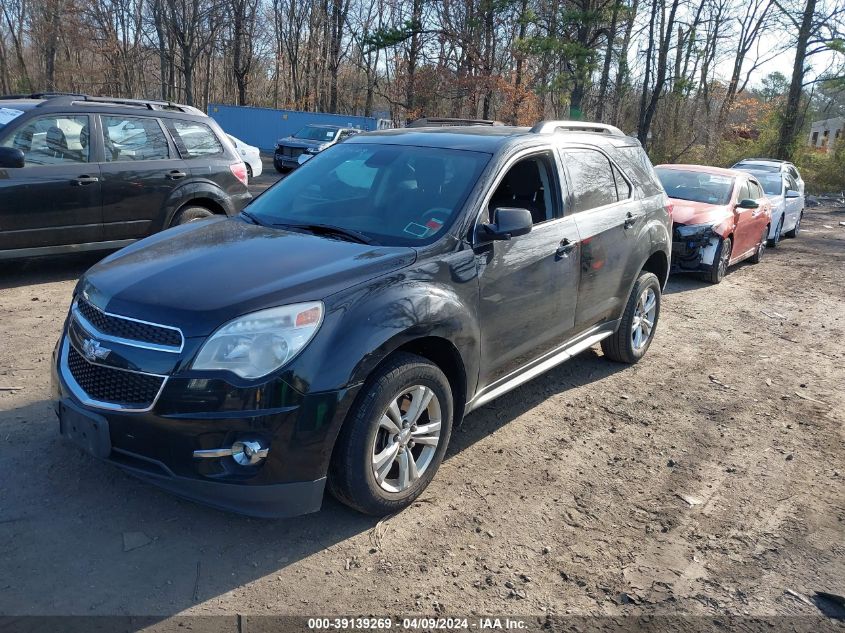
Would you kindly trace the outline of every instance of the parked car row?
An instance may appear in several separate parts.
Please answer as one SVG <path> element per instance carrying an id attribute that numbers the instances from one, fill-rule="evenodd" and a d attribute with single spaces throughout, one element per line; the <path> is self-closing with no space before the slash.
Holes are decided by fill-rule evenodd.
<path id="1" fill-rule="evenodd" d="M 730 266 L 747 259 L 759 263 L 767 244 L 776 248 L 782 236 L 797 237 L 804 208 L 803 182 L 795 166 L 788 162 L 771 159 L 746 159 L 727 169 L 697 165 L 660 165 L 655 169 L 673 205 L 673 233 L 672 272 L 701 272 L 712 284 L 721 282 Z"/>

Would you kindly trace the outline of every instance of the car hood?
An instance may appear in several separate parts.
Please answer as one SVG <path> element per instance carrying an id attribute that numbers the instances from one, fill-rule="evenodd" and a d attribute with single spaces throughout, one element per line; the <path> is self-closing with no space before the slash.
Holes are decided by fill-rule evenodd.
<path id="1" fill-rule="evenodd" d="M 704 224 L 710 224 L 717 225 L 732 217 L 733 213 L 730 209 L 729 205 L 718 205 L 679 199 L 669 198 L 673 204 L 672 219 L 674 223 L 687 225 Z"/>
<path id="2" fill-rule="evenodd" d="M 117 252 L 91 268 L 80 282 L 80 287 L 97 306 L 109 312 L 147 321 L 180 327 L 187 337 L 207 335 L 224 323 L 240 315 L 266 308 L 302 301 L 323 299 L 338 291 L 409 265 L 416 259 L 416 251 L 409 247 L 380 247 L 270 228 L 251 224 L 239 218 L 195 222 L 163 232 Z"/>

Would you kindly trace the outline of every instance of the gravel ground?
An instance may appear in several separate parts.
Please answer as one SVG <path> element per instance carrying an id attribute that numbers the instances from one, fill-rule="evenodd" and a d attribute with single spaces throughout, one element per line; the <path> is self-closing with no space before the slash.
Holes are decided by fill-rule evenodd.
<path id="1" fill-rule="evenodd" d="M 845 234 L 843 211 L 809 209 L 801 236 L 767 252 L 762 264 L 736 266 L 719 287 L 684 277 L 670 279 L 657 336 L 645 360 L 633 367 L 608 363 L 595 348 L 469 415 L 454 435 L 447 458 L 429 489 L 410 509 L 381 522 L 354 513 L 328 498 L 318 514 L 285 521 L 263 521 L 227 514 L 177 499 L 135 480 L 60 441 L 49 399 L 49 364 L 76 279 L 97 257 L 77 256 L 4 264 L 0 291 L 0 614 L 416 614 L 470 615 L 474 613 L 581 614 L 818 615 L 831 604 L 799 598 L 820 590 L 845 595 L 845 431 Z"/>

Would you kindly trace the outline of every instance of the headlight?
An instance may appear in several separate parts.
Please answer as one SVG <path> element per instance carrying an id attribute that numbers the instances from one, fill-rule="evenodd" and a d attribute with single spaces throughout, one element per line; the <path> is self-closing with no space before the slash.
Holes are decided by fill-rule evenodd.
<path id="1" fill-rule="evenodd" d="M 305 151 L 306 152 L 310 154 L 317 154 L 327 149 L 328 145 L 321 145 L 319 146 L 306 148 Z"/>
<path id="2" fill-rule="evenodd" d="M 710 237 L 713 233 L 714 224 L 698 224 L 694 225 L 676 225 L 675 229 L 677 237 L 687 240 L 692 239 L 705 238 Z"/>
<path id="3" fill-rule="evenodd" d="M 244 378 L 251 379 L 263 377 L 281 367 L 299 353 L 313 337 L 321 325 L 324 309 L 322 302 L 308 302 L 263 310 L 239 317 L 220 327 L 204 344 L 192 365 L 194 370 L 228 370 Z"/>

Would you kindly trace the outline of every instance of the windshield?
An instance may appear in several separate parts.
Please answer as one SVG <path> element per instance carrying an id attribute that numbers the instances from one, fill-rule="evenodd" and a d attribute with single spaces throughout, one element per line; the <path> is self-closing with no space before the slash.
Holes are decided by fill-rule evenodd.
<path id="1" fill-rule="evenodd" d="M 748 172 L 755 176 L 762 186 L 764 191 L 768 195 L 773 195 L 777 196 L 782 195 L 783 178 L 780 174 L 776 174 L 753 172 Z"/>
<path id="2" fill-rule="evenodd" d="M 24 114 L 24 111 L 16 109 L 10 108 L 0 107 L 0 131 L 10 122 L 16 118 Z"/>
<path id="3" fill-rule="evenodd" d="M 667 194 L 672 198 L 716 205 L 727 204 L 730 199 L 734 181 L 732 177 L 712 174 L 696 171 L 687 171 L 675 169 L 657 168 L 656 172 Z"/>
<path id="4" fill-rule="evenodd" d="M 310 126 L 306 126 L 297 132 L 294 136 L 294 138 L 309 140 L 328 141 L 333 140 L 339 129 L 333 128 Z"/>
<path id="5" fill-rule="evenodd" d="M 317 155 L 300 168 L 269 189 L 246 208 L 249 216 L 264 225 L 328 225 L 361 233 L 376 243 L 391 246 L 429 244 L 446 231 L 461 208 L 491 155 L 478 152 L 435 148 L 355 143 L 337 145 Z"/>

